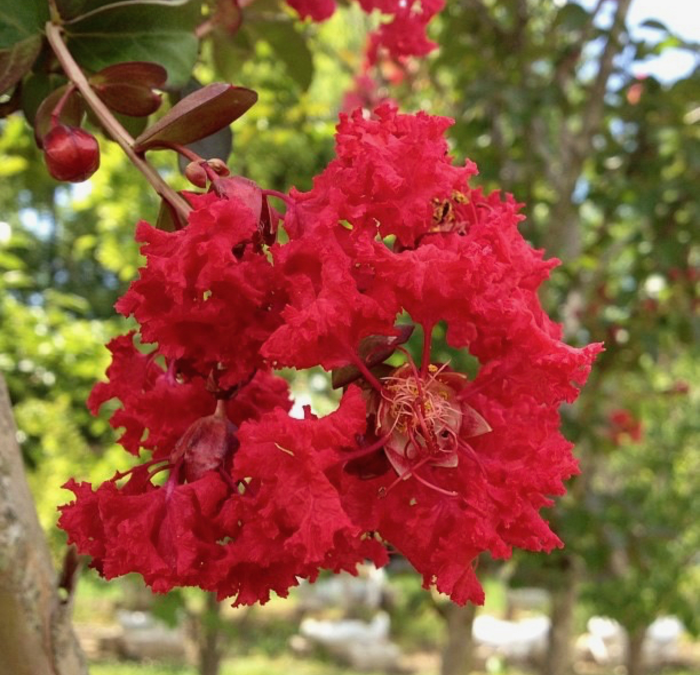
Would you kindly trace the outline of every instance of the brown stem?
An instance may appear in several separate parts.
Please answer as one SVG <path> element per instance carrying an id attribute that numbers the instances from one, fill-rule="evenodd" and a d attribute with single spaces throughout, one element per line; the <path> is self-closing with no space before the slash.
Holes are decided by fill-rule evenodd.
<path id="1" fill-rule="evenodd" d="M 90 85 L 82 71 L 73 58 L 62 38 L 60 26 L 48 21 L 46 25 L 46 33 L 48 40 L 66 75 L 75 86 L 101 123 L 108 134 L 120 146 L 132 163 L 145 177 L 160 197 L 172 205 L 182 219 L 186 222 L 191 209 L 185 200 L 163 180 L 154 167 L 135 151 L 133 147 L 133 139 L 99 98 Z"/>
<path id="2" fill-rule="evenodd" d="M 148 150 L 154 150 L 165 149 L 174 151 L 181 155 L 185 158 L 192 162 L 202 162 L 206 161 L 202 157 L 192 150 L 183 145 L 163 140 L 148 145 Z"/>

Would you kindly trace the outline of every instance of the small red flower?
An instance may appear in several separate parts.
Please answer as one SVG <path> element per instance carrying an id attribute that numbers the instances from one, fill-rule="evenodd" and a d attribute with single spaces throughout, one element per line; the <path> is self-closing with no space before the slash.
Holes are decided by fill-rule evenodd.
<path id="1" fill-rule="evenodd" d="M 377 10 L 389 20 L 380 25 L 379 29 L 371 34 L 368 55 L 370 62 L 375 64 L 381 51 L 386 50 L 390 57 L 397 60 L 412 56 L 422 57 L 434 50 L 437 45 L 428 39 L 426 34 L 428 23 L 444 8 L 444 0 L 359 0 L 359 4 L 366 13 L 370 14 Z M 318 22 L 326 20 L 334 13 L 336 6 L 335 0 L 287 0 L 288 4 L 304 19 L 308 18 Z"/>
<path id="2" fill-rule="evenodd" d="M 260 355 L 260 347 L 279 323 L 279 313 L 271 310 L 284 301 L 283 289 L 278 286 L 278 277 L 269 261 L 259 251 L 259 216 L 237 198 L 213 199 L 210 195 L 195 201 L 198 208 L 190 216 L 188 226 L 177 232 L 164 232 L 142 222 L 137 229 L 136 239 L 144 243 L 142 250 L 148 262 L 115 307 L 126 316 L 133 315 L 140 323 L 142 340 L 158 344 L 159 353 L 206 378 L 213 371 L 217 371 L 217 384 L 223 389 L 233 387 L 247 380 L 257 369 L 265 367 Z"/>
<path id="3" fill-rule="evenodd" d="M 414 476 L 420 480 L 417 470 L 424 465 L 448 468 L 458 466 L 460 455 L 465 454 L 473 461 L 475 457 L 474 451 L 468 443 L 468 439 L 490 432 L 491 428 L 479 413 L 459 398 L 459 393 L 467 386 L 467 377 L 448 368 L 446 364 L 439 366 L 432 364 L 428 366 L 427 373 L 421 374 L 412 363 L 405 363 L 383 379 L 386 388 L 378 396 L 376 434 L 387 438 L 384 448 L 389 460 L 401 480 Z"/>
<path id="4" fill-rule="evenodd" d="M 637 443 L 641 441 L 643 437 L 643 427 L 641 421 L 634 416 L 628 409 L 618 409 L 610 413 L 609 418 L 609 435 L 614 445 L 618 446 L 622 444 L 627 440 Z"/>

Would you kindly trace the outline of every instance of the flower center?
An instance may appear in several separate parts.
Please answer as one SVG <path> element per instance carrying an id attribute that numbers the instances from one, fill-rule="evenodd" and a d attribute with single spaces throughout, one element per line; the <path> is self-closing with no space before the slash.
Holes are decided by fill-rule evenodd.
<path id="1" fill-rule="evenodd" d="M 411 364 L 405 364 L 384 379 L 384 391 L 378 408 L 377 421 L 377 433 L 390 436 L 385 448 L 389 459 L 400 476 L 418 463 L 446 467 L 455 467 L 458 463 L 459 432 L 462 424 L 463 414 L 454 389 L 439 379 L 446 365 L 439 368 L 431 363 L 426 378 L 421 378 Z"/>

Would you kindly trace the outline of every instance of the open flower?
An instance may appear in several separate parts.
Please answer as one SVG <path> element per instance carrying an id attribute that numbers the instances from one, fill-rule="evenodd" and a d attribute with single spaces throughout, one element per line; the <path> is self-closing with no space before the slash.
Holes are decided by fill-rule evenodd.
<path id="1" fill-rule="evenodd" d="M 384 451 L 400 479 L 405 480 L 412 476 L 422 480 L 417 472 L 422 465 L 441 467 L 457 467 L 461 455 L 466 455 L 473 462 L 475 455 L 467 440 L 486 433 L 492 429 L 481 415 L 459 398 L 459 393 L 466 387 L 468 380 L 466 375 L 449 370 L 446 364 L 439 366 L 430 363 L 425 374 L 420 374 L 413 363 L 405 363 L 383 379 L 385 385 L 378 396 L 376 434 L 380 436 L 387 436 Z"/>

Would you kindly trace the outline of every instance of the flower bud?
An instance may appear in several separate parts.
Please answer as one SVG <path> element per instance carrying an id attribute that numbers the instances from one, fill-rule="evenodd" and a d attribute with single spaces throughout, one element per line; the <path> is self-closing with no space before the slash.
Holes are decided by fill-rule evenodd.
<path id="1" fill-rule="evenodd" d="M 214 158 L 206 161 L 207 163 L 212 170 L 220 176 L 225 177 L 229 175 L 230 171 L 225 162 L 218 158 Z"/>
<path id="2" fill-rule="evenodd" d="M 51 176 L 60 181 L 81 182 L 87 179 L 98 169 L 100 161 L 99 146 L 94 136 L 80 128 L 59 124 L 51 129 L 43 138 L 44 157 L 48 169 Z"/>
<path id="3" fill-rule="evenodd" d="M 198 161 L 192 161 L 185 167 L 184 173 L 189 182 L 196 186 L 196 187 L 205 188 L 207 184 L 207 174 L 205 170 Z"/>
<path id="4" fill-rule="evenodd" d="M 170 458 L 173 463 L 183 460 L 185 478 L 187 482 L 193 482 L 199 479 L 208 471 L 224 468 L 239 445 L 236 436 L 237 427 L 222 415 L 216 413 L 199 419 L 192 424 L 177 443 Z"/>

